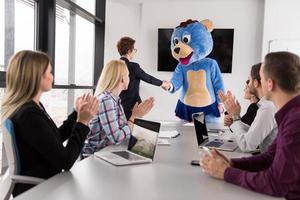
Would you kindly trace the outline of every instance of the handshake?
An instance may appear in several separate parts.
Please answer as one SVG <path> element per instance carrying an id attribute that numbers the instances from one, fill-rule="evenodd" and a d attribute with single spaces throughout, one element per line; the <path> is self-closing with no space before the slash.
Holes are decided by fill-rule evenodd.
<path id="1" fill-rule="evenodd" d="M 160 87 L 166 91 L 168 91 L 170 89 L 171 85 L 172 84 L 168 81 L 164 80 L 161 86 Z"/>

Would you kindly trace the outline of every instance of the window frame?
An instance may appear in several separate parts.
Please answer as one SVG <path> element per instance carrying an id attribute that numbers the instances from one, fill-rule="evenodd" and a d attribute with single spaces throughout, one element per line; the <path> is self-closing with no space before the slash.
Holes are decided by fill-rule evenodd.
<path id="1" fill-rule="evenodd" d="M 53 82 L 53 88 L 60 89 L 92 89 L 94 90 L 97 83 L 98 78 L 103 68 L 104 62 L 104 48 L 105 26 L 105 14 L 106 0 L 95 0 L 96 5 L 95 8 L 96 10 L 94 15 L 84 9 L 71 0 L 33 0 L 36 2 L 35 11 L 36 20 L 35 24 L 36 28 L 35 37 L 36 45 L 35 43 L 36 49 L 47 53 L 52 59 L 53 75 L 55 71 L 55 32 L 56 8 L 56 4 L 64 8 L 69 10 L 75 14 L 87 20 L 95 25 L 95 34 L 94 63 L 94 67 L 93 86 L 70 84 L 61 85 L 57 85 Z M 5 88 L 6 76 L 6 72 L 0 71 L 0 88 Z M 7 2 L 11 2 L 11 0 L 4 0 Z M 6 61 L 5 64 L 7 66 L 8 61 Z"/>

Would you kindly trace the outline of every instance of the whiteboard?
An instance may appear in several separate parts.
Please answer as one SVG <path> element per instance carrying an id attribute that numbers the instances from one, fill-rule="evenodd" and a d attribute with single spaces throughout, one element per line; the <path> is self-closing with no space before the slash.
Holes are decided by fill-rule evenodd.
<path id="1" fill-rule="evenodd" d="M 274 40 L 270 40 L 269 43 L 269 52 L 286 51 L 288 51 L 296 54 L 300 56 L 300 39 L 276 39 Z"/>

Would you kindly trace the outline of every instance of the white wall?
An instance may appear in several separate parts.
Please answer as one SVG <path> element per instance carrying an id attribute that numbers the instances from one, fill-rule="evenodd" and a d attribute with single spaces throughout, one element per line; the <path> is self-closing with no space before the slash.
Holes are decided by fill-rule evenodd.
<path id="1" fill-rule="evenodd" d="M 265 0 L 264 32 L 263 35 L 262 56 L 268 53 L 269 47 L 269 42 L 273 40 L 282 40 L 286 41 L 293 40 L 297 40 L 299 45 L 300 37 L 300 14 L 299 10 L 300 6 L 300 0 Z M 280 50 L 285 50 L 284 48 Z"/>
<path id="2" fill-rule="evenodd" d="M 132 3 L 125 1 L 110 1 L 108 0 L 106 4 L 106 10 L 105 33 L 105 40 L 104 63 L 105 63 L 112 59 L 119 59 L 119 55 L 117 50 L 116 45 L 119 39 L 124 36 L 128 36 L 136 39 L 136 44 L 138 48 L 139 43 L 140 33 L 140 16 L 141 4 L 136 3 Z"/>
<path id="3" fill-rule="evenodd" d="M 107 3 L 106 27 L 106 40 L 105 59 L 112 58 L 118 55 L 113 53 L 117 39 L 124 35 L 129 34 L 138 40 L 137 48 L 138 52 L 136 60 L 146 72 L 161 79 L 169 80 L 173 74 L 168 72 L 157 72 L 157 28 L 172 28 L 177 26 L 180 22 L 190 18 L 200 20 L 208 18 L 214 22 L 216 28 L 234 28 L 235 32 L 234 39 L 233 65 L 232 74 L 223 74 L 226 89 L 231 89 L 238 99 L 242 99 L 244 83 L 248 76 L 251 64 L 261 61 L 261 50 L 264 2 L 260 0 L 200 0 L 198 1 L 153 1 L 148 1 L 141 4 L 131 4 L 130 6 L 115 1 Z M 178 120 L 174 115 L 174 111 L 179 94 L 169 94 L 157 87 L 142 82 L 140 92 L 142 97 L 155 96 L 156 102 L 154 109 L 147 116 L 147 118 L 157 120 Z M 125 17 L 128 22 L 130 27 L 126 27 L 123 23 Z M 242 101 L 242 107 L 246 108 L 246 101 Z M 123 8 L 125 10 L 118 10 Z M 108 33 L 113 35 L 107 35 Z"/>

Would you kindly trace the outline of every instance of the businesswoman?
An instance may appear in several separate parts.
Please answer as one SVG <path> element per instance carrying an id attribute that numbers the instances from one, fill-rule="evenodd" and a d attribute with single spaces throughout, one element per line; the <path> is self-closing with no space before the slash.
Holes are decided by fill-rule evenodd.
<path id="1" fill-rule="evenodd" d="M 168 88 L 169 83 L 166 81 L 162 81 L 144 72 L 138 63 L 132 62 L 137 51 L 134 46 L 135 44 L 135 40 L 129 37 L 123 37 L 118 41 L 117 46 L 117 48 L 122 60 L 125 61 L 129 71 L 129 77 L 130 81 L 127 90 L 122 91 L 120 95 L 120 97 L 122 101 L 122 105 L 127 119 L 131 116 L 133 107 L 137 102 L 140 103 L 142 102 L 139 92 L 140 82 L 141 80 L 153 85 L 162 87 L 163 89 Z"/>
<path id="2" fill-rule="evenodd" d="M 45 53 L 34 51 L 20 51 L 13 56 L 9 63 L 6 79 L 6 92 L 2 103 L 1 114 L 1 122 L 7 119 L 11 119 L 14 126 L 17 147 L 19 152 L 21 171 L 21 175 L 25 175 L 47 179 L 63 170 L 69 170 L 78 157 L 82 148 L 85 139 L 89 131 L 88 123 L 92 117 L 96 114 L 98 107 L 98 103 L 97 99 L 89 95 L 85 95 L 77 99 L 75 111 L 71 114 L 61 127 L 57 128 L 55 124 L 47 113 L 40 100 L 42 94 L 52 89 L 53 77 L 51 70 L 50 58 Z M 34 186 L 26 184 L 16 184 L 12 195 L 16 196 Z M 68 139 L 66 146 L 62 144 Z"/>
<path id="3" fill-rule="evenodd" d="M 250 127 L 254 120 L 258 109 L 259 108 L 257 104 L 259 100 L 259 98 L 253 94 L 252 94 L 248 85 L 249 84 L 249 80 L 247 80 L 246 83 L 244 90 L 244 99 L 249 100 L 250 104 L 247 109 L 246 113 L 241 117 L 241 121 L 244 123 L 249 125 Z M 230 126 L 233 122 L 233 120 L 231 116 L 226 114 L 224 118 L 224 125 L 226 126 Z M 227 113 L 226 111 L 225 113 Z"/>
<path id="4" fill-rule="evenodd" d="M 138 104 L 137 102 L 134 106 L 131 115 L 127 121 L 123 108 L 121 104 L 120 93 L 128 88 L 129 80 L 129 72 L 124 61 L 118 60 L 113 60 L 106 64 L 102 72 L 97 85 L 95 95 L 98 98 L 100 106 L 97 114 L 90 123 L 91 130 L 87 137 L 83 150 L 83 157 L 87 157 L 95 152 L 100 150 L 106 146 L 119 144 L 131 137 L 131 132 L 133 127 L 134 119 L 143 117 L 146 114 L 153 108 L 154 99 L 151 97 Z"/>

